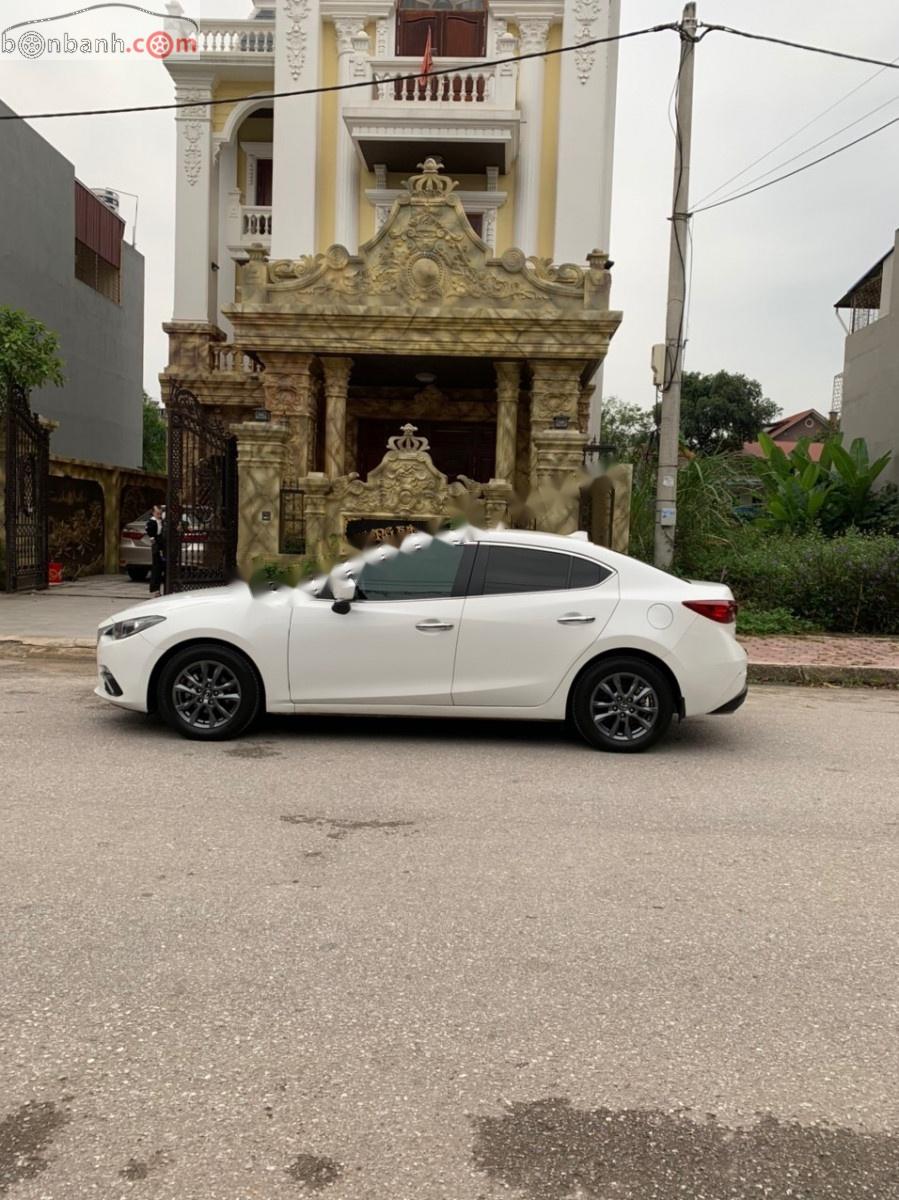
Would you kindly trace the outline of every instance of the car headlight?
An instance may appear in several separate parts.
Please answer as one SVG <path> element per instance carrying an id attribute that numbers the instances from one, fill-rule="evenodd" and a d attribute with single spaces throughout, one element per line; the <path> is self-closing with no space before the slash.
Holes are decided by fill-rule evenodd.
<path id="1" fill-rule="evenodd" d="M 149 615 L 116 622 L 101 631 L 114 640 L 120 640 L 130 637 L 164 621 L 166 617 Z"/>

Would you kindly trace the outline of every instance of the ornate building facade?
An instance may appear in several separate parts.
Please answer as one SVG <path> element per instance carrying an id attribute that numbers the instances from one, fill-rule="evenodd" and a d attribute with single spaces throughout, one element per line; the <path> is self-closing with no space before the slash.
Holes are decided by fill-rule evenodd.
<path id="1" fill-rule="evenodd" d="M 184 384 L 240 434 L 242 554 L 286 552 L 285 491 L 301 515 L 305 546 L 345 535 L 350 521 L 438 517 L 467 500 L 483 518 L 509 520 L 512 495 L 525 496 L 581 467 L 588 430 L 597 419 L 594 380 L 621 314 L 610 311 L 607 257 L 616 63 L 615 44 L 516 62 L 493 61 L 606 36 L 618 30 L 618 0 L 258 0 L 245 22 L 203 21 L 193 43 L 165 59 L 180 101 L 217 101 L 178 109 L 175 297 L 165 386 Z M 573 529 L 575 500 L 570 497 L 544 507 L 541 524 Z M 438 78 L 417 79 L 428 37 Z M 314 95 L 264 96 L 336 84 L 361 86 Z M 172 38 L 185 37 L 178 0 L 169 0 Z"/>

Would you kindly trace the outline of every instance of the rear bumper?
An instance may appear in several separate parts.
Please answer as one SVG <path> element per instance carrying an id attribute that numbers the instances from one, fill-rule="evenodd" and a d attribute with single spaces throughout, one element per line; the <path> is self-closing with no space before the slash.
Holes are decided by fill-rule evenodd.
<path id="1" fill-rule="evenodd" d="M 732 713 L 736 711 L 742 706 L 746 699 L 748 694 L 748 686 L 744 686 L 742 690 L 730 700 L 713 711 L 710 715 L 724 715 Z"/>

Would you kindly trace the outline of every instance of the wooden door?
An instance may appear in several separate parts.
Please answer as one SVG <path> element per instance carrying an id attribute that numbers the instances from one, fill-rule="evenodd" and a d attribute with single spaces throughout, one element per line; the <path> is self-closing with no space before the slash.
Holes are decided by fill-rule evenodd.
<path id="1" fill-rule="evenodd" d="M 256 168 L 256 206 L 263 206 L 270 207 L 272 203 L 272 159 L 257 159 Z"/>
<path id="2" fill-rule="evenodd" d="M 474 58 L 483 56 L 485 52 L 486 20 L 485 12 L 447 12 L 442 14 L 443 22 L 441 49 L 440 53 L 448 57 L 465 58 Z"/>
<path id="3" fill-rule="evenodd" d="M 397 15 L 397 55 L 423 57 L 427 41 L 428 30 L 431 30 L 433 57 L 475 58 L 484 56 L 486 43 L 486 13 L 482 11 L 459 12 L 428 10 L 400 10 Z"/>

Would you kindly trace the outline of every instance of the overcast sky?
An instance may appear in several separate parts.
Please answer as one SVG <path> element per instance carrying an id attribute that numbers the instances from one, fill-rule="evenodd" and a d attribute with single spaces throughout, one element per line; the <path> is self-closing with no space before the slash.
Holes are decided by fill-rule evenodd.
<path id="1" fill-rule="evenodd" d="M 831 305 L 891 245 L 899 217 L 899 124 L 856 148 L 762 193 L 696 217 L 687 368 L 707 372 L 724 369 L 754 376 L 783 411 L 829 407 L 833 375 L 841 369 L 843 336 Z M 758 176 L 878 107 L 878 111 L 815 151 L 814 157 L 899 114 L 899 73 L 852 63 L 711 32 L 697 49 L 691 202 L 697 208 L 699 199 L 782 141 L 863 81 L 871 81 L 718 195 Z M 607 360 L 605 391 L 648 407 L 651 403 L 650 346 L 664 337 L 673 140 L 668 114 L 679 48 L 675 33 L 662 33 L 621 43 L 612 232 L 613 305 L 625 314 Z M 172 112 L 34 122 L 36 129 L 74 163 L 78 177 L 89 186 L 108 186 L 140 195 L 137 242 L 146 259 L 145 388 L 158 397 L 158 373 L 167 360 L 167 345 L 161 327 L 172 306 L 175 133 Z M 885 59 L 899 57 L 899 5 L 896 0 L 861 0 L 855 6 L 824 0 L 699 0 L 699 19 Z M 20 113 L 42 109 L 163 103 L 174 98 L 170 78 L 160 62 L 129 57 L 126 62 L 0 61 L 0 97 Z M 680 0 L 623 0 L 622 31 L 676 19 L 683 8 Z M 3 0 L 4 24 L 64 11 L 67 0 Z M 246 16 L 248 0 L 185 1 L 185 10 L 195 16 Z M 79 17 L 87 33 L 106 32 L 108 16 Z M 132 14 L 114 27 L 147 33 L 130 22 L 152 20 Z M 133 201 L 122 196 L 130 240 Z M 592 152 L 587 130 L 583 154 Z"/>

